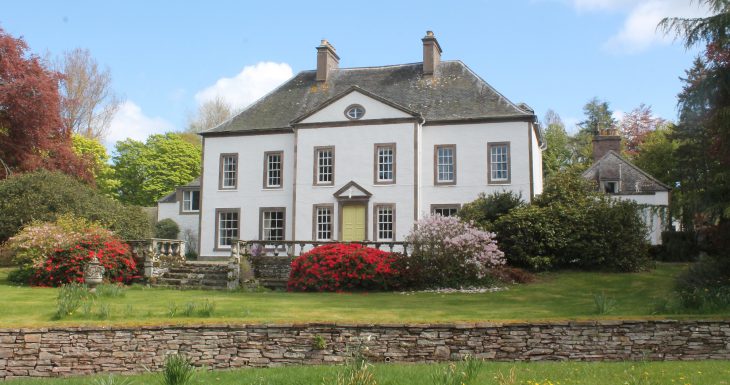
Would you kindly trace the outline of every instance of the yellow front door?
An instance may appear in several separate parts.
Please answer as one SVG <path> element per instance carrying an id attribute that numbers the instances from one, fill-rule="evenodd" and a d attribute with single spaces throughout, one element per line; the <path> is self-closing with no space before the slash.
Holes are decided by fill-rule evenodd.
<path id="1" fill-rule="evenodd" d="M 366 226 L 365 222 L 366 216 L 366 205 L 343 205 L 342 220 L 342 241 L 361 241 L 365 240 L 366 234 Z"/>

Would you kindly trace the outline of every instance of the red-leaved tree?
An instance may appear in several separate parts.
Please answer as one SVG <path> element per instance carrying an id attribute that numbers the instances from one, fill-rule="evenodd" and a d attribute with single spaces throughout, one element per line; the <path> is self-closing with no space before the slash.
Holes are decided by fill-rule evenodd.
<path id="1" fill-rule="evenodd" d="M 60 101 L 58 89 L 59 74 L 46 69 L 37 56 L 29 54 L 27 44 L 20 38 L 15 38 L 0 28 L 0 179 L 6 178 L 13 172 L 23 172 L 36 170 L 41 168 L 60 171 L 88 181 L 92 180 L 87 162 L 77 156 L 73 151 L 71 143 L 71 132 L 64 128 L 60 116 Z"/>
<path id="2" fill-rule="evenodd" d="M 642 103 L 641 105 L 625 115 L 620 121 L 619 126 L 621 132 L 625 140 L 625 148 L 627 153 L 632 156 L 636 156 L 642 143 L 648 134 L 667 123 L 664 119 L 653 115 L 651 107 Z"/>

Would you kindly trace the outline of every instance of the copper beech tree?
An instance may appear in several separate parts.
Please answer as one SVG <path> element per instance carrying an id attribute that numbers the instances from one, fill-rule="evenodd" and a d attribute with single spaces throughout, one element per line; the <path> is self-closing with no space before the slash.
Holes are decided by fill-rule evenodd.
<path id="1" fill-rule="evenodd" d="M 59 107 L 60 103 L 58 88 L 59 75 L 46 69 L 38 57 L 29 53 L 27 44 L 20 38 L 15 38 L 0 28 L 0 179 L 4 179 L 14 172 L 25 172 L 40 169 L 57 170 L 91 182 L 92 177 L 84 160 L 80 158 L 73 152 L 71 142 L 71 132 L 65 128 L 61 120 Z"/>

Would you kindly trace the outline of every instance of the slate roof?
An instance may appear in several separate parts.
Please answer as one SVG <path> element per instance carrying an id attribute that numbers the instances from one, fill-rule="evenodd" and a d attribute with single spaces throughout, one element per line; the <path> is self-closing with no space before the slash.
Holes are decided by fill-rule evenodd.
<path id="1" fill-rule="evenodd" d="M 492 118 L 531 121 L 535 119 L 534 112 L 524 104 L 516 105 L 503 96 L 460 61 L 441 61 L 439 68 L 439 73 L 433 82 L 422 77 L 422 63 L 375 67 L 333 69 L 329 81 L 318 85 L 315 79 L 316 71 L 303 71 L 231 119 L 214 128 L 204 131 L 201 135 L 214 135 L 218 133 L 255 132 L 259 130 L 269 131 L 278 130 L 291 131 L 291 122 L 314 109 L 329 99 L 338 95 L 355 86 L 420 114 L 428 121 L 435 121 Z"/>
<path id="2" fill-rule="evenodd" d="M 158 200 L 158 203 L 173 203 L 177 202 L 176 190 Z M 183 188 L 190 187 L 200 187 L 200 177 L 196 178 L 192 181 L 184 185 L 180 186 L 178 186 L 178 188 L 183 187 Z"/>
<path id="3" fill-rule="evenodd" d="M 644 194 L 671 190 L 671 188 L 635 165 L 614 151 L 609 151 L 582 174 L 584 178 L 598 182 L 602 180 L 620 180 L 622 187 L 620 194 Z"/>

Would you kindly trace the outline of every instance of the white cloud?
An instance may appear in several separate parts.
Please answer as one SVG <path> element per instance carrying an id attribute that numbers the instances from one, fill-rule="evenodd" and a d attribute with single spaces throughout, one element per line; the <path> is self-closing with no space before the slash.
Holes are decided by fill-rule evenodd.
<path id="1" fill-rule="evenodd" d="M 576 9 L 583 11 L 606 10 L 613 10 L 623 8 L 637 3 L 637 0 L 573 0 L 573 4 Z"/>
<path id="2" fill-rule="evenodd" d="M 149 117 L 144 114 L 139 106 L 131 101 L 125 101 L 120 107 L 110 124 L 110 126 L 106 140 L 108 146 L 113 146 L 117 141 L 124 140 L 128 138 L 143 141 L 150 135 L 172 131 L 174 127 L 171 123 L 164 119 L 159 117 Z"/>
<path id="3" fill-rule="evenodd" d="M 234 110 L 241 109 L 247 106 L 263 96 L 288 79 L 292 77 L 293 73 L 292 68 L 286 63 L 260 62 L 252 66 L 245 66 L 241 72 L 234 77 L 230 78 L 222 78 L 217 80 L 215 84 L 206 88 L 195 95 L 195 99 L 201 104 L 207 101 L 220 97 L 230 104 Z"/>
<path id="4" fill-rule="evenodd" d="M 654 44 L 669 44 L 673 39 L 657 28 L 658 23 L 665 17 L 702 17 L 708 15 L 708 9 L 703 5 L 687 0 L 572 0 L 574 7 L 579 11 L 619 11 L 627 14 L 621 29 L 605 42 L 603 48 L 612 53 L 637 53 L 645 50 Z"/>

